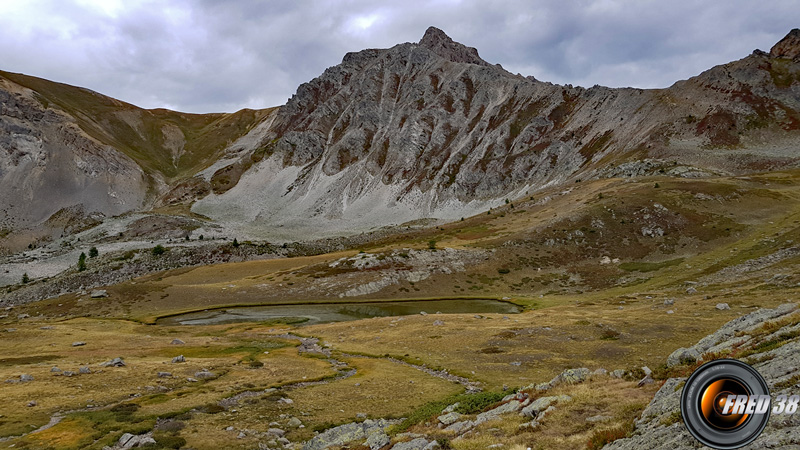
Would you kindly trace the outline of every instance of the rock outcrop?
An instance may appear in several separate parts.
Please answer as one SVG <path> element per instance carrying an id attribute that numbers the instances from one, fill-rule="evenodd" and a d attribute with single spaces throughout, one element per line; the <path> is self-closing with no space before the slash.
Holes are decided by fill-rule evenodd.
<path id="1" fill-rule="evenodd" d="M 762 309 L 733 320 L 689 349 L 700 355 L 718 352 L 730 352 L 735 357 L 736 350 L 754 352 L 748 360 L 764 376 L 774 397 L 781 394 L 797 394 L 796 377 L 800 376 L 800 315 L 795 304 L 786 304 L 774 309 Z M 611 450 L 629 450 L 645 448 L 657 450 L 676 450 L 704 448 L 689 433 L 678 416 L 680 409 L 679 403 L 685 378 L 670 378 L 664 384 L 636 422 L 633 436 L 615 441 L 603 448 Z M 742 448 L 749 449 L 772 448 L 787 449 L 800 447 L 800 416 L 794 414 L 771 417 L 765 430 L 757 440 Z M 768 322 L 784 325 L 771 328 L 763 327 Z M 757 344 L 774 341 L 779 345 L 761 346 Z"/>

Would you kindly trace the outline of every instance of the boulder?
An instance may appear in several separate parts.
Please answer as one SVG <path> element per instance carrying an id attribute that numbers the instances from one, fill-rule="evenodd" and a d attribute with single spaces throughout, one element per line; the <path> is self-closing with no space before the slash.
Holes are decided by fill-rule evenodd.
<path id="1" fill-rule="evenodd" d="M 590 373 L 589 369 L 585 368 L 578 368 L 576 369 L 568 369 L 563 372 L 559 375 L 559 381 L 562 383 L 572 384 L 579 383 L 585 381 L 587 377 Z"/>
<path id="2" fill-rule="evenodd" d="M 700 359 L 700 355 L 698 351 L 693 348 L 679 348 L 669 355 L 667 359 L 667 367 L 673 367 L 682 364 L 688 363 L 692 363 Z"/>
<path id="3" fill-rule="evenodd" d="M 502 414 L 510 413 L 518 411 L 522 408 L 523 404 L 517 400 L 512 400 L 493 409 L 479 414 L 475 420 L 475 424 L 480 424 L 492 420 L 496 419 Z"/>
<path id="4" fill-rule="evenodd" d="M 641 380 L 637 383 L 637 387 L 642 387 L 649 384 L 653 384 L 654 382 L 653 378 L 648 374 Z"/>
<path id="5" fill-rule="evenodd" d="M 91 372 L 90 368 L 86 366 L 83 366 L 79 368 L 79 374 L 91 374 Z"/>
<path id="6" fill-rule="evenodd" d="M 719 303 L 714 307 L 718 310 L 729 310 L 730 308 L 730 306 L 726 303 Z"/>
<path id="7" fill-rule="evenodd" d="M 178 355 L 172 359 L 172 363 L 183 363 L 187 361 L 183 355 Z"/>
<path id="8" fill-rule="evenodd" d="M 540 397 L 521 410 L 521 415 L 531 417 L 537 417 L 540 413 L 548 408 L 552 405 L 558 402 L 567 402 L 572 400 L 572 397 L 565 395 L 561 395 L 557 396 Z"/>
<path id="9" fill-rule="evenodd" d="M 157 375 L 158 378 L 168 378 L 172 377 L 172 374 L 169 372 L 158 372 Z"/>
<path id="10" fill-rule="evenodd" d="M 461 414 L 455 412 L 451 412 L 446 414 L 441 415 L 437 418 L 439 422 L 446 426 L 454 423 L 458 421 L 462 416 Z"/>
<path id="11" fill-rule="evenodd" d="M 461 403 L 457 402 L 453 404 L 452 404 L 445 408 L 442 412 L 445 413 L 449 413 L 454 411 L 461 405 L 459 404 Z"/>
<path id="12" fill-rule="evenodd" d="M 128 433 L 124 433 L 120 438 L 118 441 L 118 446 L 122 447 L 123 448 L 130 448 L 133 446 L 131 445 L 127 445 L 133 440 L 137 437 L 136 436 L 132 434 Z"/>
<path id="13" fill-rule="evenodd" d="M 117 357 L 109 361 L 104 362 L 99 365 L 102 367 L 122 367 L 126 366 L 125 361 L 124 363 L 123 358 L 119 357 Z"/>
<path id="14" fill-rule="evenodd" d="M 381 419 L 377 420 L 372 420 L 368 419 L 360 423 L 351 423 L 335 427 L 327 430 L 315 436 L 303 445 L 303 450 L 322 450 L 334 446 L 341 446 L 354 441 L 360 441 L 366 439 L 375 433 L 381 433 L 385 434 L 387 428 L 397 423 L 397 421 Z"/>
<path id="15" fill-rule="evenodd" d="M 72 347 L 86 346 L 86 342 L 81 341 L 77 341 L 72 343 Z"/>
<path id="16" fill-rule="evenodd" d="M 90 294 L 90 298 L 103 298 L 108 297 L 108 294 L 106 290 L 92 290 Z"/>
<path id="17" fill-rule="evenodd" d="M 385 433 L 381 431 L 369 435 L 365 443 L 371 450 L 378 450 L 386 446 L 391 442 L 391 438 Z"/>
<path id="18" fill-rule="evenodd" d="M 391 447 L 394 450 L 423 450 L 429 443 L 428 439 L 422 438 L 417 438 L 410 441 L 398 443 Z"/>
<path id="19" fill-rule="evenodd" d="M 34 377 L 32 375 L 28 374 L 24 374 L 20 375 L 20 382 L 29 382 L 34 381 Z"/>
<path id="20" fill-rule="evenodd" d="M 179 339 L 174 339 L 171 341 L 171 345 L 184 345 L 185 343 L 183 340 Z"/>
<path id="21" fill-rule="evenodd" d="M 201 369 L 203 370 L 196 372 L 193 377 L 199 380 L 209 380 L 213 379 L 217 377 L 214 373 L 209 371 L 206 369 Z"/>
<path id="22" fill-rule="evenodd" d="M 468 420 L 462 421 L 454 423 L 450 425 L 445 428 L 446 431 L 453 431 L 457 435 L 462 434 L 475 426 L 476 424 L 475 422 Z"/>
<path id="23" fill-rule="evenodd" d="M 303 425 L 302 421 L 296 417 L 292 417 L 287 423 L 287 427 L 288 426 L 292 428 L 297 428 Z"/>
<path id="24" fill-rule="evenodd" d="M 434 450 L 442 448 L 438 441 L 434 440 L 432 441 L 431 441 L 422 449 L 425 450 Z"/>

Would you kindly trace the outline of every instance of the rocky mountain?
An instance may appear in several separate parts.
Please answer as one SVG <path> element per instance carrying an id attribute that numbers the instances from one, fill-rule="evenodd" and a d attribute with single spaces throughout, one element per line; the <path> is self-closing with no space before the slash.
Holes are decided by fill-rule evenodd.
<path id="1" fill-rule="evenodd" d="M 273 236 L 280 227 L 303 236 L 344 232 L 428 217 L 454 219 L 480 211 L 539 188 L 573 178 L 634 174 L 644 171 L 669 173 L 675 163 L 697 167 L 682 174 L 739 173 L 796 166 L 800 123 L 800 68 L 794 30 L 769 53 L 757 51 L 744 59 L 720 66 L 663 90 L 564 87 L 512 74 L 481 59 L 476 50 L 454 42 L 437 28 L 430 28 L 419 43 L 407 43 L 383 50 L 371 49 L 345 55 L 341 64 L 325 71 L 321 76 L 299 87 L 297 93 L 276 114 L 254 153 L 258 159 L 229 190 L 219 190 L 194 205 L 193 210 L 218 220 L 247 225 L 242 229 L 247 235 L 266 230 Z M 212 178 L 241 171 L 230 165 Z M 643 169 L 640 160 L 656 160 Z"/>
<path id="2" fill-rule="evenodd" d="M 222 226 L 225 234 L 291 240 L 340 235 L 426 218 L 455 219 L 470 215 L 549 185 L 595 177 L 653 174 L 689 176 L 751 172 L 796 167 L 800 137 L 800 31 L 794 30 L 768 52 L 756 51 L 743 59 L 717 67 L 666 89 L 619 89 L 560 86 L 513 74 L 480 58 L 476 49 L 454 42 L 443 31 L 431 27 L 419 42 L 346 54 L 342 62 L 300 87 L 287 104 L 277 109 L 201 115 L 141 109 L 84 89 L 0 71 L 0 245 L 11 249 L 54 238 L 121 213 L 168 206 L 186 213 L 187 207 Z"/>

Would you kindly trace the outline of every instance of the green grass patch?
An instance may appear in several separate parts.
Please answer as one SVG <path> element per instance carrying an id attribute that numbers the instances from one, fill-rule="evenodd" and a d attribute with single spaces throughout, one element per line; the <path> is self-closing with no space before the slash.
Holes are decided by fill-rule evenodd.
<path id="1" fill-rule="evenodd" d="M 405 420 L 391 429 L 392 434 L 403 432 L 415 425 L 423 422 L 434 416 L 440 415 L 445 408 L 452 404 L 458 403 L 459 405 L 454 411 L 463 414 L 473 414 L 481 412 L 488 407 L 501 401 L 510 392 L 483 392 L 474 394 L 457 394 L 441 400 L 430 402 L 410 413 Z"/>

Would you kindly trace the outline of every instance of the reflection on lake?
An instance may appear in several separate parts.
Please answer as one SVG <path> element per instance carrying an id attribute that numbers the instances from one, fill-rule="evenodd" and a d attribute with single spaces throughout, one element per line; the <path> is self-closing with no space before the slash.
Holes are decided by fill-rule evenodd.
<path id="1" fill-rule="evenodd" d="M 520 313 L 520 307 L 507 302 L 487 299 L 442 299 L 444 300 L 359 303 L 316 304 L 275 306 L 240 307 L 187 313 L 159 320 L 160 325 L 205 325 L 244 322 L 259 322 L 285 319 L 289 322 L 301 322 L 310 324 L 349 321 L 374 317 L 413 315 L 424 311 L 428 313 L 456 314 L 460 313 L 481 314 L 489 313 L 510 314 Z"/>

